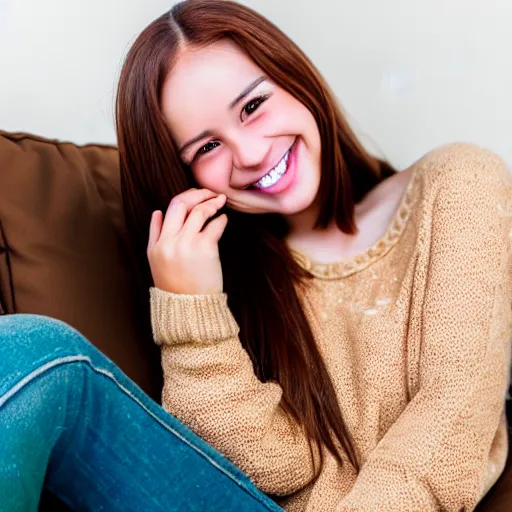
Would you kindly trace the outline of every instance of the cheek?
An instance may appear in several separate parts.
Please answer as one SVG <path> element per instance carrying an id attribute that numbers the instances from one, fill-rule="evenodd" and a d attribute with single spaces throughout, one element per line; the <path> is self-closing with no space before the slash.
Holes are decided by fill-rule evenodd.
<path id="1" fill-rule="evenodd" d="M 219 154 L 199 161 L 192 169 L 193 176 L 199 187 L 208 189 L 214 192 L 221 193 L 225 193 L 229 186 L 230 178 L 232 167 L 230 161 L 226 155 L 221 155 L 219 151 Z"/>
<path id="2" fill-rule="evenodd" d="M 319 130 L 317 124 L 313 115 L 307 108 L 303 107 L 302 113 L 302 117 L 304 125 L 306 126 L 308 131 L 315 134 L 315 138 L 319 138 Z"/>
<path id="3" fill-rule="evenodd" d="M 305 119 L 305 123 L 308 139 L 310 145 L 309 150 L 314 154 L 316 158 L 320 158 L 321 150 L 321 141 L 319 129 L 314 118 L 310 112 L 308 111 Z"/>

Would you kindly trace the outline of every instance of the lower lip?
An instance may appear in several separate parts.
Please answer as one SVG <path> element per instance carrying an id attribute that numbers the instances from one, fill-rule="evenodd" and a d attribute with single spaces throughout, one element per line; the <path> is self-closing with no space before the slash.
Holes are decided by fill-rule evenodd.
<path id="1" fill-rule="evenodd" d="M 271 195 L 275 195 L 280 194 L 287 190 L 291 186 L 295 180 L 296 174 L 296 170 L 298 138 L 297 138 L 291 148 L 287 163 L 287 168 L 286 172 L 282 176 L 277 183 L 267 188 L 262 189 L 258 188 L 250 191 L 252 192 L 261 193 Z"/>

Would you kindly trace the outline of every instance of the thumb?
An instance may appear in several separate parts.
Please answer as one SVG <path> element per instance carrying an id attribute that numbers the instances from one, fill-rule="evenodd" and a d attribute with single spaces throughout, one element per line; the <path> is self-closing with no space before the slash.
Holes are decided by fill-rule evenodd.
<path id="1" fill-rule="evenodd" d="M 161 230 L 162 226 L 162 212 L 158 210 L 153 212 L 150 223 L 148 245 L 148 249 L 152 249 L 156 243 L 160 235 Z"/>

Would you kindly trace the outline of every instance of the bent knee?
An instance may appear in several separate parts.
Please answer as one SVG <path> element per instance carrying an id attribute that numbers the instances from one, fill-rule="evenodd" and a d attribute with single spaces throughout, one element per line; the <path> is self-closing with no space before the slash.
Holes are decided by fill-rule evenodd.
<path id="1" fill-rule="evenodd" d="M 0 316 L 0 367 L 4 370 L 8 370 L 5 365 L 16 366 L 33 366 L 63 357 L 78 355 L 86 355 L 92 348 L 89 342 L 74 328 L 62 321 L 46 316 L 31 314 L 15 314 L 11 315 Z"/>

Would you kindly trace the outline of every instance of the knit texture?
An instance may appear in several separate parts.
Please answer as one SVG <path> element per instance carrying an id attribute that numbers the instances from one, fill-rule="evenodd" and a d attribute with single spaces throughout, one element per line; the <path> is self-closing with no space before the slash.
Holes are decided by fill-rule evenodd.
<path id="1" fill-rule="evenodd" d="M 472 510 L 503 471 L 508 447 L 504 407 L 510 364 L 512 273 L 512 179 L 502 160 L 491 152 L 468 144 L 454 144 L 432 151 L 412 166 L 412 178 L 386 234 L 371 248 L 350 260 L 326 264 L 311 262 L 305 255 L 295 252 L 297 259 L 314 277 L 299 296 L 332 380 L 342 413 L 362 468 L 357 474 L 344 453 L 342 467 L 328 452 L 319 477 L 315 482 L 310 450 L 302 428 L 288 420 L 280 405 L 282 390 L 273 382 L 261 383 L 254 375 L 252 364 L 238 337 L 239 328 L 228 307 L 225 295 L 195 296 L 176 295 L 154 288 L 150 290 L 154 340 L 161 345 L 164 376 L 163 406 L 240 467 L 265 492 L 273 495 L 286 511 L 389 512 L 399 511 Z"/>

